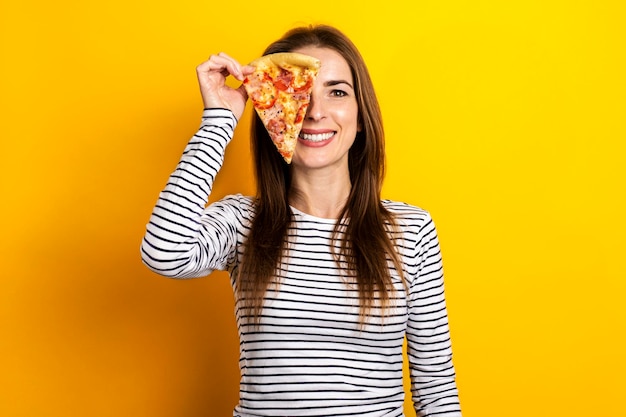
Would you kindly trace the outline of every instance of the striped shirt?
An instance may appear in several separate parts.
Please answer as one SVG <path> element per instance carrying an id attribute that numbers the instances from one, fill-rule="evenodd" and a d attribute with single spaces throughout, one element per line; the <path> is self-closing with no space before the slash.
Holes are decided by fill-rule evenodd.
<path id="1" fill-rule="evenodd" d="M 358 292 L 350 283 L 332 255 L 334 220 L 315 217 L 292 208 L 294 220 L 288 230 L 288 246 L 278 270 L 278 284 L 267 291 L 259 326 L 249 323 L 236 297 L 236 317 L 240 342 L 240 399 L 233 416 L 246 417 L 271 416 L 403 416 L 403 343 L 406 337 L 410 370 L 412 395 L 418 416 L 461 416 L 460 412 L 444 296 L 442 264 L 436 229 L 430 216 L 426 211 L 407 204 L 385 200 L 383 205 L 395 214 L 399 228 L 392 236 L 400 252 L 405 283 L 390 265 L 395 292 L 391 296 L 391 306 L 383 312 L 375 306 L 364 325 L 360 326 Z M 160 195 L 149 222 L 141 247 L 142 260 L 153 271 L 169 277 L 185 278 L 206 276 L 214 270 L 229 270 L 232 286 L 242 257 L 242 248 L 255 212 L 253 199 L 240 195 L 230 195 L 206 207 L 214 179 L 222 165 L 225 149 L 233 135 L 237 120 L 230 111 L 222 109 L 206 109 L 200 129 L 189 142 L 179 163 Z"/>

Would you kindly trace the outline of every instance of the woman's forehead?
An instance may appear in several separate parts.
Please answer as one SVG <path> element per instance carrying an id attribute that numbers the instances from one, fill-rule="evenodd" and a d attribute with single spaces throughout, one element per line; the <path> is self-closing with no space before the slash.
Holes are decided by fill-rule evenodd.
<path id="1" fill-rule="evenodd" d="M 352 72 L 345 58 L 338 52 L 330 48 L 313 46 L 296 49 L 294 52 L 301 53 L 315 57 L 321 61 L 321 67 L 318 75 L 318 79 L 331 80 L 341 80 L 350 82 L 352 85 Z"/>

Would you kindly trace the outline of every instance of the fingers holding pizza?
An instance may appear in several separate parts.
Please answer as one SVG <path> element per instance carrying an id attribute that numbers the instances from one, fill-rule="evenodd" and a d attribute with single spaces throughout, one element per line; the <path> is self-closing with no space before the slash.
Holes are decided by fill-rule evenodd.
<path id="1" fill-rule="evenodd" d="M 196 70 L 203 103 L 205 108 L 226 108 L 231 110 L 239 120 L 244 111 L 246 102 L 248 97 L 243 84 L 237 88 L 230 87 L 226 83 L 226 77 L 231 76 L 242 82 L 245 76 L 253 72 L 255 67 L 241 65 L 237 60 L 224 53 L 213 55 L 206 61 L 197 66 Z"/>
<path id="2" fill-rule="evenodd" d="M 314 81 L 319 71 L 321 64 L 319 60 L 313 57 L 298 53 L 278 53 L 263 56 L 244 66 L 236 60 L 224 53 L 218 53 L 197 67 L 198 80 L 205 108 L 226 108 L 231 110 L 238 119 L 242 116 L 248 97 L 267 130 L 278 151 L 287 163 L 291 161 L 309 103 Z M 227 76 L 232 76 L 243 83 L 237 89 L 226 85 Z"/>

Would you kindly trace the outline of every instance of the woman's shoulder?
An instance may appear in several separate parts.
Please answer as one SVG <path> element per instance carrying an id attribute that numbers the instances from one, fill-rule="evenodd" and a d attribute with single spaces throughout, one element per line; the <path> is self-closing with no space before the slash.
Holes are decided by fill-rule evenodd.
<path id="1" fill-rule="evenodd" d="M 242 206 L 250 208 L 254 206 L 255 199 L 251 196 L 244 195 L 239 193 L 235 194 L 230 194 L 226 195 L 217 201 L 217 203 L 225 204 L 230 205 Z"/>
<path id="2" fill-rule="evenodd" d="M 435 226 L 431 215 L 429 211 L 421 207 L 404 202 L 389 200 L 382 200 L 383 207 L 392 214 L 395 222 L 406 233 L 413 233 L 418 234 L 435 228 Z"/>
<path id="3" fill-rule="evenodd" d="M 255 214 L 255 198 L 241 194 L 229 194 L 210 204 L 207 209 L 209 211 L 215 210 L 232 213 L 235 217 L 243 219 L 249 219 Z"/>
<path id="4" fill-rule="evenodd" d="M 393 217 L 395 225 L 391 228 L 400 233 L 404 242 L 415 250 L 418 250 L 426 242 L 438 239 L 436 226 L 431 216 L 430 212 L 420 207 L 403 202 L 388 200 L 381 200 L 382 204 Z"/>
<path id="5" fill-rule="evenodd" d="M 421 207 L 404 202 L 400 201 L 389 200 L 385 199 L 386 200 L 381 200 L 382 206 L 396 217 L 396 218 L 401 219 L 430 220 L 431 216 L 429 212 Z"/>

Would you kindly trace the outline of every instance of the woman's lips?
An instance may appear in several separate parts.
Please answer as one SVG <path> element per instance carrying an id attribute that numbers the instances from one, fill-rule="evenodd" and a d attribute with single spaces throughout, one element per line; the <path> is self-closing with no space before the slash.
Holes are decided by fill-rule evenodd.
<path id="1" fill-rule="evenodd" d="M 302 130 L 299 136 L 299 140 L 303 145 L 313 147 L 317 147 L 325 145 L 332 140 L 336 133 L 335 131 L 327 130 Z"/>

